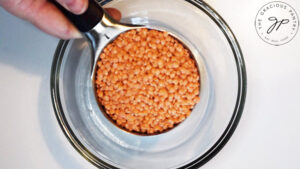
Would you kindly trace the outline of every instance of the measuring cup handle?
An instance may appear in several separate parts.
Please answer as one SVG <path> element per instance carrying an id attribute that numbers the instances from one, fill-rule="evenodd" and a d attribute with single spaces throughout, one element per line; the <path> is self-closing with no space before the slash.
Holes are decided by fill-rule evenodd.
<path id="1" fill-rule="evenodd" d="M 104 14 L 104 11 L 102 7 L 94 0 L 88 0 L 88 7 L 86 11 L 82 14 L 78 15 L 72 13 L 67 10 L 57 2 L 55 1 L 57 0 L 48 0 L 51 2 L 71 21 L 76 27 L 79 31 L 83 32 L 87 32 L 100 22 Z"/>

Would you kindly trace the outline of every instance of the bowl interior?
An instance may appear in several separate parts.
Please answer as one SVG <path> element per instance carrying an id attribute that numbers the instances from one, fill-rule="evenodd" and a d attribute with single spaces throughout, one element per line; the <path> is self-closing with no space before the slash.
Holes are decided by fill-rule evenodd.
<path id="1" fill-rule="evenodd" d="M 118 8 L 121 12 L 123 17 L 122 21 L 135 24 L 144 24 L 153 28 L 158 27 L 177 35 L 192 51 L 197 62 L 201 78 L 200 101 L 195 107 L 189 117 L 179 125 L 170 131 L 158 135 L 148 136 L 139 136 L 121 130 L 105 117 L 99 108 L 95 96 L 92 81 L 89 74 L 91 59 L 89 46 L 83 39 L 73 40 L 64 43 L 58 50 L 52 73 L 55 98 L 53 102 L 59 102 L 59 109 L 54 106 L 61 122 L 68 137 L 76 138 L 74 140 L 70 139 L 77 149 L 97 166 L 112 166 L 120 168 L 175 168 L 188 165 L 201 158 L 217 144 L 226 132 L 236 114 L 241 112 L 243 103 L 245 77 L 242 56 L 234 37 L 226 25 L 206 4 L 196 1 L 172 0 L 115 0 L 111 1 L 104 1 L 104 7 L 111 7 Z"/>

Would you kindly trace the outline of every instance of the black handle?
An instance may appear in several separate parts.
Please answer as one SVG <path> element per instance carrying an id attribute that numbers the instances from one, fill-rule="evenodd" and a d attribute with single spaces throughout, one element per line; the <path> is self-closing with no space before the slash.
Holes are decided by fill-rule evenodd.
<path id="1" fill-rule="evenodd" d="M 77 15 L 72 13 L 67 10 L 62 6 L 54 0 L 49 0 L 71 21 L 74 24 L 78 30 L 82 32 L 86 32 L 90 30 L 96 25 L 100 22 L 103 16 L 104 12 L 103 8 L 94 0 L 88 0 L 88 7 L 86 11 L 82 14 L 81 15 Z"/>

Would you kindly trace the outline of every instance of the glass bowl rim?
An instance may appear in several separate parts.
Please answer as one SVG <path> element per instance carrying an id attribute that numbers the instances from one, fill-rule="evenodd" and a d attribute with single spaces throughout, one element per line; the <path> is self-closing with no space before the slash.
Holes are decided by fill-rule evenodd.
<path id="1" fill-rule="evenodd" d="M 210 17 L 223 33 L 227 40 L 231 48 L 234 55 L 237 69 L 238 79 L 238 91 L 237 98 L 235 106 L 234 111 L 228 124 L 226 128 L 220 137 L 209 150 L 199 157 L 193 161 L 185 165 L 179 168 L 189 168 L 200 167 L 214 157 L 225 145 L 229 140 L 233 134 L 241 118 L 245 103 L 247 90 L 247 80 L 246 69 L 244 61 L 242 52 L 238 42 L 235 36 L 232 31 L 228 25 L 224 20 L 213 8 L 203 1 L 197 0 L 183 0 L 190 3 L 204 12 Z M 52 103 L 57 120 L 64 134 L 73 147 L 87 160 L 97 167 L 104 168 L 117 168 L 107 163 L 97 157 L 86 148 L 80 141 L 76 136 L 72 130 L 64 114 L 63 108 L 61 104 L 60 98 L 59 87 L 59 80 L 60 68 L 63 56 L 68 45 L 69 41 L 67 40 L 60 40 L 56 49 L 53 60 L 51 69 L 50 82 L 51 97 Z M 104 0 L 99 3 L 105 4 L 113 0 Z"/>

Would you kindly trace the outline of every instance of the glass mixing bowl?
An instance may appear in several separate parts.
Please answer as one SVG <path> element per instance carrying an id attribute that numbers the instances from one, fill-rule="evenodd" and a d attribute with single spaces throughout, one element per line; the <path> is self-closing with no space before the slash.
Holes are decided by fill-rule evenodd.
<path id="1" fill-rule="evenodd" d="M 173 129 L 161 134 L 149 136 L 135 135 L 120 129 L 108 120 L 99 108 L 95 96 L 92 81 L 90 76 L 91 62 L 90 50 L 87 41 L 80 39 L 60 42 L 54 57 L 51 75 L 51 91 L 53 106 L 59 123 L 66 136 L 77 151 L 94 165 L 100 168 L 128 168 L 132 169 L 175 168 L 184 168 L 199 167 L 212 158 L 222 148 L 232 135 L 240 119 L 245 102 L 246 92 L 246 72 L 241 50 L 233 33 L 223 19 L 209 6 L 204 1 L 192 0 L 105 0 L 100 2 L 104 7 L 113 7 L 120 10 L 123 17 L 122 22 L 158 27 L 171 32 L 181 38 L 193 52 L 201 77 L 200 102 L 196 105 L 191 114 L 187 119 Z"/>

